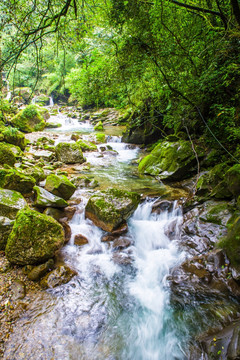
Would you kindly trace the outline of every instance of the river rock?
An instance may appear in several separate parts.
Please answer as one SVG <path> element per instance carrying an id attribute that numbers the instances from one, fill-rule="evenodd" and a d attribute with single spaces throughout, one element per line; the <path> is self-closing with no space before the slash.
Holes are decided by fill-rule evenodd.
<path id="1" fill-rule="evenodd" d="M 15 154 L 13 151 L 12 147 L 5 143 L 0 143 L 0 165 L 2 165 L 6 164 L 10 166 L 14 166 L 15 162 L 16 164 L 16 159 Z"/>
<path id="2" fill-rule="evenodd" d="M 19 299 L 23 299 L 26 295 L 26 286 L 24 282 L 20 280 L 16 280 L 12 283 L 11 288 L 13 294 L 12 297 L 13 302 L 14 301 L 19 300 Z"/>
<path id="3" fill-rule="evenodd" d="M 33 267 L 30 272 L 27 273 L 27 277 L 31 280 L 33 281 L 37 281 L 41 279 L 48 271 L 53 269 L 54 265 L 54 261 L 53 259 L 49 259 L 48 261 L 40 265 Z"/>
<path id="4" fill-rule="evenodd" d="M 67 177 L 63 175 L 58 175 L 52 174 L 47 176 L 45 185 L 45 189 L 55 195 L 61 197 L 65 200 L 68 200 L 72 196 L 76 189 L 76 187 Z"/>
<path id="5" fill-rule="evenodd" d="M 33 189 L 35 193 L 35 200 L 34 205 L 38 207 L 50 207 L 63 208 L 68 206 L 68 203 L 63 199 L 55 195 L 40 187 L 36 186 Z"/>
<path id="6" fill-rule="evenodd" d="M 73 178 L 72 181 L 76 187 L 81 188 L 94 188 L 98 186 L 99 186 L 99 184 L 97 180 L 95 180 L 93 176 L 81 175 L 80 175 Z"/>
<path id="7" fill-rule="evenodd" d="M 64 217 L 63 209 L 56 208 L 52 207 L 47 207 L 44 211 L 43 213 L 46 215 L 53 217 L 54 219 L 58 221 L 63 217 Z"/>
<path id="8" fill-rule="evenodd" d="M 67 219 L 68 218 L 63 218 L 59 219 L 60 224 L 63 226 L 65 238 L 65 243 L 67 243 L 71 238 L 71 234 L 72 234 L 70 225 L 68 224 Z"/>
<path id="9" fill-rule="evenodd" d="M 240 320 L 234 321 L 223 329 L 219 331 L 215 330 L 215 331 L 212 330 L 210 334 L 203 334 L 198 337 L 197 342 L 197 346 L 191 350 L 191 353 L 189 359 L 209 359 L 218 360 L 223 359 L 234 360 L 238 360 L 240 357 Z"/>
<path id="10" fill-rule="evenodd" d="M 61 225 L 55 220 L 48 216 L 29 209 L 25 209 L 19 211 L 12 230 L 7 242 L 6 251 L 7 259 L 12 263 L 21 265 L 41 263 L 53 257 L 56 251 L 60 249 L 64 243 L 64 233 Z"/>
<path id="11" fill-rule="evenodd" d="M 55 149 L 58 161 L 60 161 L 67 164 L 73 164 L 77 163 L 81 164 L 86 161 L 84 157 L 83 156 L 81 148 L 78 143 L 58 143 Z"/>
<path id="12" fill-rule="evenodd" d="M 176 181 L 185 179 L 191 176 L 197 168 L 197 164 L 195 156 L 193 152 L 191 142 L 183 140 L 178 140 L 180 141 L 174 143 L 165 141 L 155 146 L 151 153 L 144 158 L 142 160 L 139 165 L 139 172 L 156 176 L 161 180 Z M 199 157 L 203 157 L 204 153 L 199 147 L 195 147 Z"/>
<path id="13" fill-rule="evenodd" d="M 125 249 L 131 245 L 131 240 L 129 238 L 125 237 L 121 237 L 116 239 L 115 239 L 113 243 L 113 249 L 116 250 L 121 250 Z"/>
<path id="14" fill-rule="evenodd" d="M 227 185 L 228 190 L 231 192 L 234 197 L 238 197 L 240 194 L 240 164 L 236 164 L 230 168 L 226 173 L 225 178 L 224 178 Z"/>
<path id="15" fill-rule="evenodd" d="M 32 167 L 28 167 L 25 169 L 21 169 L 21 173 L 26 174 L 24 175 L 30 176 L 35 179 L 36 183 L 40 183 L 38 182 L 45 180 L 46 176 L 43 169 L 41 167 L 37 166 L 30 166 Z"/>
<path id="16" fill-rule="evenodd" d="M 227 235 L 220 240 L 218 245 L 225 250 L 233 266 L 240 267 L 240 217 L 237 217 L 236 219 L 229 229 Z"/>
<path id="17" fill-rule="evenodd" d="M 82 152 L 91 151 L 97 151 L 97 146 L 91 142 L 89 142 L 81 139 L 77 141 L 77 143 L 81 148 Z"/>
<path id="18" fill-rule="evenodd" d="M 102 131 L 103 130 L 103 126 L 102 121 L 100 121 L 94 126 L 94 130 L 97 131 Z"/>
<path id="19" fill-rule="evenodd" d="M 52 288 L 68 283 L 77 273 L 66 265 L 61 265 L 59 266 L 48 274 L 42 279 L 40 283 L 43 288 Z"/>
<path id="20" fill-rule="evenodd" d="M 4 137 L 4 141 L 10 144 L 18 146 L 22 150 L 24 150 L 28 142 L 25 138 L 24 134 L 16 129 L 18 128 L 13 128 L 9 126 L 10 127 L 3 128 L 5 129 L 0 132 L 2 133 Z"/>
<path id="21" fill-rule="evenodd" d="M 34 178 L 26 175 L 17 170 L 13 169 L 0 169 L 0 187 L 5 189 L 14 190 L 19 192 L 23 194 L 28 194 L 32 192 L 34 185 L 35 187 L 36 182 Z"/>
<path id="22" fill-rule="evenodd" d="M 65 208 L 64 209 L 64 218 L 65 216 L 68 220 L 68 221 L 72 219 L 77 209 L 76 206 L 69 206 Z"/>
<path id="23" fill-rule="evenodd" d="M 86 238 L 85 236 L 81 234 L 77 234 L 76 236 L 75 234 L 74 240 L 74 244 L 77 245 L 81 245 L 79 246 L 83 245 L 88 244 L 89 240 L 88 242 L 87 236 Z"/>
<path id="24" fill-rule="evenodd" d="M 31 104 L 26 107 L 26 108 L 22 110 L 16 115 L 11 119 L 11 123 L 18 129 L 24 132 L 29 133 L 35 131 L 41 131 L 43 130 L 45 126 L 45 122 L 36 105 Z"/>
<path id="25" fill-rule="evenodd" d="M 85 213 L 87 218 L 93 221 L 95 225 L 101 228 L 106 231 L 111 232 L 115 230 L 123 223 L 128 219 L 137 207 L 140 201 L 140 195 L 136 193 L 121 190 L 113 189 L 109 189 L 109 190 L 98 193 L 90 197 L 86 206 Z"/>
<path id="26" fill-rule="evenodd" d="M 10 219 L 6 217 L 0 216 L 0 250 L 5 250 L 5 249 L 7 242 L 8 237 L 11 231 L 13 226 L 14 220 L 10 220 Z"/>
<path id="27" fill-rule="evenodd" d="M 6 217 L 10 219 L 15 219 L 17 212 L 27 206 L 27 203 L 23 196 L 18 192 L 4 189 L 0 189 L 0 216 L 2 216 Z"/>

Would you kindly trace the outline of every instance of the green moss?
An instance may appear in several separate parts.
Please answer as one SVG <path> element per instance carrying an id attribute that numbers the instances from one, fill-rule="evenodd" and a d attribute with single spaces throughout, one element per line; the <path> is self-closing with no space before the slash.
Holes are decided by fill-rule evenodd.
<path id="1" fill-rule="evenodd" d="M 103 126 L 102 121 L 100 121 L 94 126 L 94 130 L 97 131 L 102 131 L 103 130 Z"/>
<path id="2" fill-rule="evenodd" d="M 5 189 L 14 190 L 19 192 L 23 194 L 26 194 L 31 192 L 36 182 L 34 178 L 26 175 L 17 170 L 13 169 L 8 169 L 10 170 L 4 169 L 0 169 L 0 187 Z"/>
<path id="3" fill-rule="evenodd" d="M 230 260 L 232 265 L 236 266 L 240 266 L 240 217 L 238 217 L 234 222 L 230 228 L 226 237 L 225 237 L 219 241 L 218 246 L 224 249 L 226 252 Z"/>
<path id="4" fill-rule="evenodd" d="M 43 169 L 41 167 L 37 166 L 34 166 L 27 168 L 23 170 L 20 171 L 26 175 L 28 175 L 35 179 L 35 180 L 37 184 L 40 180 L 41 181 L 45 180 L 46 176 Z"/>
<path id="5" fill-rule="evenodd" d="M 85 162 L 85 158 L 83 156 L 81 148 L 79 144 L 75 143 L 58 143 L 55 149 L 58 161 L 69 164 L 78 163 L 82 164 L 81 163 Z"/>
<path id="6" fill-rule="evenodd" d="M 6 142 L 20 147 L 22 151 L 23 151 L 28 143 L 28 142 L 25 138 L 24 134 L 19 131 L 18 130 L 17 128 L 7 127 L 1 132 Z"/>
<path id="7" fill-rule="evenodd" d="M 9 190 L 0 188 L 0 216 L 8 217 L 10 219 L 15 219 L 17 212 L 27 206 L 27 202 L 19 192 Z"/>
<path id="8" fill-rule="evenodd" d="M 64 235 L 62 227 L 57 221 L 50 217 L 29 209 L 19 211 L 11 233 L 8 239 L 6 249 L 6 256 L 11 263 L 22 265 L 40 263 L 52 258 L 57 250 L 64 244 Z"/>
<path id="9" fill-rule="evenodd" d="M 188 141 L 180 140 L 175 143 L 165 141 L 157 144 L 150 154 L 140 162 L 139 167 L 140 172 L 156 176 L 157 175 L 160 179 L 171 180 L 181 180 L 191 176 L 192 172 L 196 167 L 196 159 L 192 149 L 191 143 Z M 195 147 L 199 157 L 203 157 L 203 151 L 199 147 Z"/>
<path id="10" fill-rule="evenodd" d="M 65 176 L 63 175 L 56 175 L 52 174 L 52 175 L 47 176 L 46 180 L 45 189 L 57 196 L 61 197 L 66 200 L 67 200 L 72 196 L 76 189 L 75 185 Z"/>
<path id="11" fill-rule="evenodd" d="M 240 164 L 236 164 L 233 166 L 227 171 L 225 176 L 224 179 L 227 185 L 228 189 L 233 195 L 234 197 L 238 197 L 240 194 Z"/>
<path id="12" fill-rule="evenodd" d="M 14 153 L 10 147 L 5 143 L 0 143 L 0 163 L 1 165 L 8 164 L 8 165 L 13 166 L 15 164 L 16 160 Z"/>
<path id="13" fill-rule="evenodd" d="M 44 129 L 45 125 L 45 123 L 44 119 L 40 113 L 39 114 L 38 107 L 35 105 L 28 105 L 25 109 L 21 110 L 17 115 L 12 118 L 11 122 L 15 127 L 24 132 L 40 131 Z"/>
<path id="14" fill-rule="evenodd" d="M 90 142 L 82 140 L 78 140 L 77 143 L 81 148 L 81 149 L 83 152 L 88 151 L 95 151 L 97 150 L 97 146 L 94 144 Z"/>
<path id="15" fill-rule="evenodd" d="M 106 139 L 106 137 L 104 133 L 96 133 L 95 136 L 97 143 L 105 143 Z"/>

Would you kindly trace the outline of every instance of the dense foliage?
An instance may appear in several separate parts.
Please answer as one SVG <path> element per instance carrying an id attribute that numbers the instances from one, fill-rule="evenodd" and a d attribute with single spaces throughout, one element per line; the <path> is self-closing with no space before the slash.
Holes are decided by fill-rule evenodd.
<path id="1" fill-rule="evenodd" d="M 29 87 L 35 92 L 53 94 L 56 99 L 60 99 L 62 94 L 71 101 L 86 107 L 112 106 L 127 109 L 127 119 L 132 126 L 142 126 L 147 120 L 162 129 L 162 133 L 177 132 L 183 130 L 187 127 L 193 138 L 203 135 L 212 146 L 219 146 L 212 133 L 232 152 L 240 138 L 239 122 L 240 36 L 240 13 L 238 1 L 214 0 L 191 1 L 159 0 L 109 0 L 96 2 L 92 1 L 62 0 L 57 2 L 36 0 L 28 2 L 9 0 L 1 2 L 1 26 L 2 50 L 1 69 L 4 74 L 9 76 L 11 87 Z"/>

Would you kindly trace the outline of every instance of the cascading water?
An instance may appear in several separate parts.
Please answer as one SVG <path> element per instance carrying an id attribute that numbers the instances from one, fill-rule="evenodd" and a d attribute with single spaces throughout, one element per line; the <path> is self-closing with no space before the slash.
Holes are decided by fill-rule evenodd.
<path id="1" fill-rule="evenodd" d="M 54 101 L 52 96 L 50 96 L 49 101 L 49 106 L 54 106 Z"/>
<path id="2" fill-rule="evenodd" d="M 86 200 L 84 197 L 70 224 L 72 229 L 72 239 L 65 248 L 62 255 L 67 263 L 76 270 L 78 274 L 70 283 L 49 291 L 42 302 L 38 298 L 15 329 L 14 336 L 15 342 L 6 350 L 4 359 L 18 359 L 23 353 L 25 360 L 31 359 L 88 360 L 122 359 L 127 360 L 170 360 L 183 358 L 174 329 L 169 302 L 169 292 L 166 278 L 170 268 L 183 259 L 183 254 L 178 252 L 176 241 L 168 238 L 167 234 L 169 227 L 174 228 L 176 239 L 182 218 L 180 209 L 176 207 L 170 212 L 165 211 L 158 215 L 151 212 L 153 201 L 146 201 L 140 205 L 129 222 L 129 236 L 133 241 L 132 246 L 125 250 L 127 256 L 131 255 L 132 263 L 126 267 L 122 267 L 114 263 L 113 258 L 115 252 L 108 244 L 100 242 L 104 232 L 92 224 L 90 220 L 85 220 L 84 211 Z M 89 238 L 89 243 L 81 247 L 74 245 L 73 238 L 78 232 Z"/>

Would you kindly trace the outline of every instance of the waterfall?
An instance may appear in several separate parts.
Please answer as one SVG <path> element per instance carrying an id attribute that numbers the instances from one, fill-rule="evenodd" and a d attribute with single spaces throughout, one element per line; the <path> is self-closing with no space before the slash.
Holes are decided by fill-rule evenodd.
<path id="1" fill-rule="evenodd" d="M 7 95 L 5 99 L 9 101 L 10 99 L 11 101 L 11 92 L 9 86 L 9 82 L 6 78 L 5 82 L 6 80 L 7 88 Z"/>
<path id="2" fill-rule="evenodd" d="M 54 103 L 52 95 L 51 97 L 50 95 L 49 106 L 54 106 Z"/>

